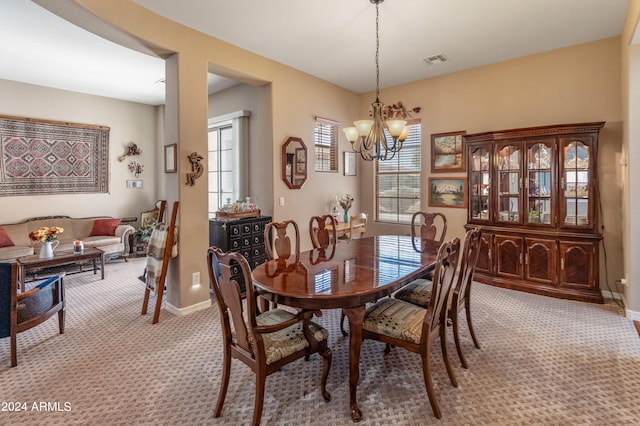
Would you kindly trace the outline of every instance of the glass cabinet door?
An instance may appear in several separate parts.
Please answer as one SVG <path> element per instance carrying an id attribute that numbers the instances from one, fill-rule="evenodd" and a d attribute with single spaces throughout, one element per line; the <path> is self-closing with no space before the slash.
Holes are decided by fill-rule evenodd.
<path id="1" fill-rule="evenodd" d="M 563 220 L 564 225 L 571 226 L 588 227 L 592 226 L 592 219 L 590 201 L 592 197 L 590 184 L 592 172 L 590 168 L 591 162 L 591 147 L 587 140 L 571 140 L 565 139 L 561 141 L 562 150 L 561 193 L 563 199 L 561 215 Z"/>
<path id="2" fill-rule="evenodd" d="M 491 219 L 490 192 L 490 150 L 485 147 L 480 147 L 476 148 L 472 148 L 469 156 L 470 178 L 470 200 L 470 220 L 478 220 L 487 221 Z"/>
<path id="3" fill-rule="evenodd" d="M 521 165 L 521 150 L 520 145 L 513 145 L 509 145 L 498 147 L 497 166 L 498 174 L 497 179 L 498 189 L 498 214 L 497 221 L 502 222 L 521 223 L 520 210 L 520 190 L 522 186 Z"/>
<path id="4" fill-rule="evenodd" d="M 552 196 L 552 168 L 554 155 L 552 142 L 534 142 L 527 145 L 527 179 L 525 182 L 527 224 L 552 224 L 553 201 Z"/>

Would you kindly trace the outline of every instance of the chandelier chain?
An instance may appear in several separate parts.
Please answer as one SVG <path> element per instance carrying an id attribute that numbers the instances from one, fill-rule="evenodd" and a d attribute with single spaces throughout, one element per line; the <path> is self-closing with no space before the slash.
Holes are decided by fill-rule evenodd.
<path id="1" fill-rule="evenodd" d="M 379 2 L 376 2 L 376 53 L 375 57 L 376 67 L 376 98 L 380 97 L 379 96 L 379 74 L 380 76 L 379 67 Z"/>

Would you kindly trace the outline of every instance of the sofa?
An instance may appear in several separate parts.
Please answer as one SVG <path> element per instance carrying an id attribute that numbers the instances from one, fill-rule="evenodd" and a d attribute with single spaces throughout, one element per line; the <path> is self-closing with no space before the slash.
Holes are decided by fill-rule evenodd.
<path id="1" fill-rule="evenodd" d="M 43 227 L 60 227 L 65 230 L 58 237 L 59 244 L 54 251 L 71 251 L 75 240 L 82 240 L 85 248 L 97 247 L 105 252 L 105 260 L 110 260 L 118 258 L 122 258 L 126 261 L 130 251 L 129 237 L 135 232 L 135 228 L 130 225 L 122 224 L 120 219 L 108 217 L 76 218 L 65 216 L 49 216 L 28 219 L 18 223 L 0 225 L 0 261 L 12 261 L 19 257 L 38 253 L 41 243 L 30 239 L 29 234 Z"/>

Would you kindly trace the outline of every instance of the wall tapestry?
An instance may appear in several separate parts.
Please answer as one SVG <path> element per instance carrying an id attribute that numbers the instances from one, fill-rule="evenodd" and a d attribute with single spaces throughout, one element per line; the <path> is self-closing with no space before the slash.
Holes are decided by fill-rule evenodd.
<path id="1" fill-rule="evenodd" d="M 0 196 L 34 195 L 66 193 L 108 193 L 109 127 L 5 116 L 0 116 Z"/>

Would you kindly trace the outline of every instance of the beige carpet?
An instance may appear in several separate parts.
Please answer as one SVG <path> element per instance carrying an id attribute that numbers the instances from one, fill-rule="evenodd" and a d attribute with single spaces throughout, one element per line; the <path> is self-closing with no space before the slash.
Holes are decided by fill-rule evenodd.
<path id="1" fill-rule="evenodd" d="M 396 348 L 389 356 L 383 356 L 383 344 L 367 341 L 363 348 L 359 400 L 364 417 L 362 425 L 486 424 L 491 425 L 592 425 L 640 423 L 640 341 L 631 321 L 623 318 L 616 304 L 598 305 L 559 300 L 476 284 L 473 289 L 476 330 L 483 349 L 475 349 L 465 329 L 462 342 L 471 368 L 461 369 L 450 338 L 450 348 L 460 388 L 453 388 L 448 381 L 437 344 L 434 348 L 434 375 L 444 417 L 440 422 L 433 416 L 426 395 L 418 356 Z M 139 314 L 144 287 L 136 278 L 144 267 L 144 259 L 134 259 L 129 262 L 108 264 L 104 282 L 90 273 L 71 276 L 67 278 L 67 327 L 64 335 L 58 335 L 56 319 L 18 336 L 18 367 L 10 368 L 8 339 L 0 339 L 0 425 L 177 425 L 234 425 L 251 423 L 254 386 L 252 373 L 239 362 L 234 363 L 226 402 L 220 419 L 211 418 L 218 392 L 221 357 L 218 313 L 215 307 L 180 318 L 163 311 L 158 325 Z M 334 353 L 328 388 L 334 399 L 326 404 L 320 394 L 321 357 L 313 356 L 309 362 L 299 361 L 268 378 L 262 424 L 313 425 L 350 425 L 348 402 L 348 341 L 338 330 L 339 311 L 327 311 L 320 321 L 331 331 L 330 345 Z M 27 412 L 7 412 L 15 402 L 26 403 Z M 50 403 L 47 411 L 36 411 L 41 402 Z"/>

